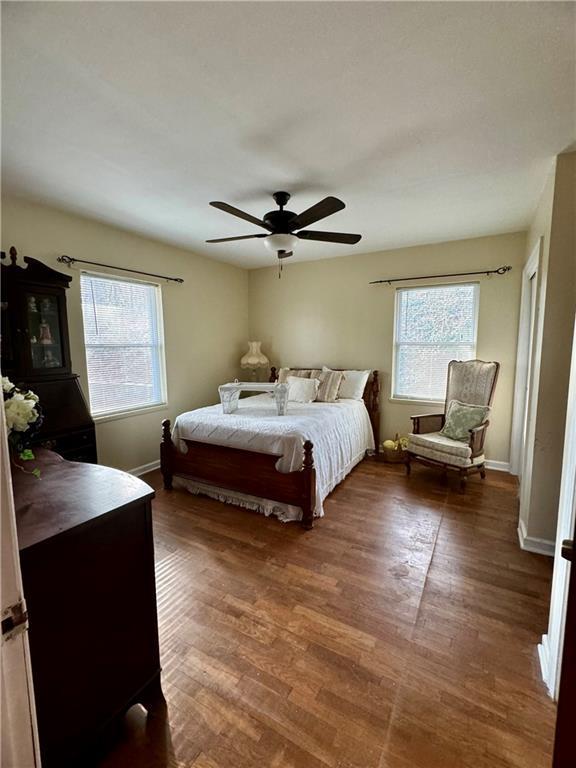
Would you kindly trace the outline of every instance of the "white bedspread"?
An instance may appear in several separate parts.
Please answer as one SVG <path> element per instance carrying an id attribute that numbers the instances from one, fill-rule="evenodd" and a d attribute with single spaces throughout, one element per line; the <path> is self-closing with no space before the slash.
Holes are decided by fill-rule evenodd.
<path id="1" fill-rule="evenodd" d="M 340 400 L 334 403 L 315 402 L 308 404 L 289 402 L 287 415 L 277 416 L 274 400 L 267 393 L 239 400 L 239 409 L 231 414 L 224 414 L 220 404 L 184 413 L 177 417 L 172 434 L 173 440 L 179 450 L 186 452 L 185 439 L 278 455 L 277 469 L 284 473 L 300 469 L 302 465 L 304 440 L 312 440 L 316 477 L 316 503 L 315 516 L 323 516 L 323 501 L 328 494 L 365 455 L 366 450 L 374 448 L 374 439 L 368 412 L 362 400 Z M 179 478 L 179 484 L 196 493 L 205 493 L 220 500 L 241 505 L 269 514 L 274 514 L 284 521 L 301 519 L 302 512 L 300 508 L 265 499 L 260 499 Z"/>

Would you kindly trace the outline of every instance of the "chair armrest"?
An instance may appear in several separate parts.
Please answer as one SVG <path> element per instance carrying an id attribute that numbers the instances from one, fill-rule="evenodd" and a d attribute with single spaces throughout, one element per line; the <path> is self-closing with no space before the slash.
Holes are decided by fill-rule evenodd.
<path id="1" fill-rule="evenodd" d="M 423 434 L 438 431 L 444 426 L 445 414 L 441 413 L 442 414 L 424 414 L 412 416 L 411 417 L 413 424 L 413 434 Z"/>
<path id="2" fill-rule="evenodd" d="M 482 454 L 484 443 L 486 430 L 490 421 L 486 421 L 474 429 L 469 430 L 470 436 L 469 445 L 472 452 L 472 458 Z"/>

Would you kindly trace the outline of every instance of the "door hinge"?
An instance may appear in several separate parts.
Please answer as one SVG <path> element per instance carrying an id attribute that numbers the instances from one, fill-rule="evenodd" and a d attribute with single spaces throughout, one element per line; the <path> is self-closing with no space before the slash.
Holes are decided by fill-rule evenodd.
<path id="1" fill-rule="evenodd" d="M 563 558 L 569 561 L 573 561 L 574 557 L 574 544 L 573 540 L 566 540 L 562 541 L 561 554 Z"/>
<path id="2" fill-rule="evenodd" d="M 10 640 L 28 629 L 28 616 L 25 604 L 22 600 L 3 610 L 1 623 L 2 629 L 2 636 L 3 640 Z"/>

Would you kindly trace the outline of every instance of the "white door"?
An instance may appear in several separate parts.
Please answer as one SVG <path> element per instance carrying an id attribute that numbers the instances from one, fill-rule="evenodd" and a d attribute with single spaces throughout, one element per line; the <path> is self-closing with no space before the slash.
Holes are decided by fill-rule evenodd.
<path id="1" fill-rule="evenodd" d="M 543 676 L 551 696 L 557 699 L 559 686 L 570 569 L 570 563 L 561 556 L 562 541 L 573 537 L 576 515 L 576 320 L 573 346 L 566 421 L 557 532 L 548 633 L 543 636 L 539 650 Z"/>
<path id="2" fill-rule="evenodd" d="M 0 726 L 1 755 L 0 762 L 2 768 L 39 768 L 40 764 L 36 726 L 27 629 L 27 622 L 19 623 L 19 612 L 13 606 L 20 606 L 25 610 L 22 588 L 17 540 L 4 408 L 0 406 L 0 475 L 1 529 L 2 539 L 1 548 L 0 603 L 2 618 L 2 638 L 0 648 L 1 721 Z"/>

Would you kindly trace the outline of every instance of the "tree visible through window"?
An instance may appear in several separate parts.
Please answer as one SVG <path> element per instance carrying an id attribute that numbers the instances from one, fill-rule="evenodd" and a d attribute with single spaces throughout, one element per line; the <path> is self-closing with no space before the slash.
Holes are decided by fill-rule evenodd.
<path id="1" fill-rule="evenodd" d="M 396 295 L 395 339 L 394 352 L 393 398 L 440 401 L 445 397 L 448 363 L 454 359 L 461 360 L 474 359 L 476 354 L 477 313 L 479 286 L 474 283 L 399 289 Z"/>
<path id="2" fill-rule="evenodd" d="M 84 273 L 81 276 L 81 294 L 91 411 L 96 416 L 157 405 L 165 402 L 164 349 L 161 314 L 160 289 L 158 285 Z"/>

